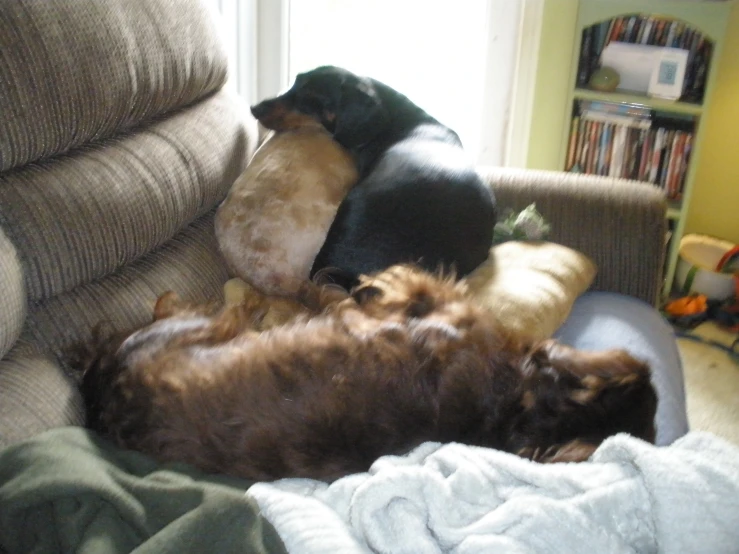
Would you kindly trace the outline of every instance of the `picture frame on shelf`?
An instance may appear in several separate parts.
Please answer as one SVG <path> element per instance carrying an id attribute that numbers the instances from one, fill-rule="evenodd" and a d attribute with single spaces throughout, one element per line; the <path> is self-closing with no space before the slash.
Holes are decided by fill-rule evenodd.
<path id="1" fill-rule="evenodd" d="M 650 97 L 659 98 L 670 100 L 678 100 L 682 95 L 688 61 L 688 51 L 677 48 L 661 48 L 655 54 L 655 59 L 651 74 L 647 93 Z"/>
<path id="2" fill-rule="evenodd" d="M 647 94 L 657 54 L 661 48 L 653 45 L 635 44 L 620 42 L 611 42 L 604 47 L 599 63 L 603 66 L 611 67 L 620 75 L 618 90 L 636 94 Z"/>

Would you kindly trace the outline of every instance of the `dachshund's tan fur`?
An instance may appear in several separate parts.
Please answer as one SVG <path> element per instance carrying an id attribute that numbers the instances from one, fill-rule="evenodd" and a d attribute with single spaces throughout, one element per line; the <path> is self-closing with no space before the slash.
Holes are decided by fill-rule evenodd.
<path id="1" fill-rule="evenodd" d="M 246 169 L 233 185 L 228 195 L 217 211 L 215 226 L 219 247 L 233 274 L 248 282 L 264 294 L 294 296 L 308 277 L 314 258 L 321 247 L 341 201 L 357 179 L 356 166 L 350 155 L 316 122 L 306 117 L 291 120 L 283 132 L 276 133 L 261 146 Z"/>

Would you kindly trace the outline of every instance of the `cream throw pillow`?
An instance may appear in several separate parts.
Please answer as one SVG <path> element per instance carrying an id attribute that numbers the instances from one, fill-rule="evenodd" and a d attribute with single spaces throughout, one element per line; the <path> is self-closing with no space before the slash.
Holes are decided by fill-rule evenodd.
<path id="1" fill-rule="evenodd" d="M 493 247 L 487 260 L 464 279 L 473 297 L 493 313 L 501 325 L 510 331 L 512 338 L 518 338 L 526 342 L 534 342 L 551 337 L 568 316 L 576 298 L 590 286 L 596 274 L 596 267 L 590 258 L 575 250 L 555 243 L 540 241 L 533 242 L 511 240 Z"/>

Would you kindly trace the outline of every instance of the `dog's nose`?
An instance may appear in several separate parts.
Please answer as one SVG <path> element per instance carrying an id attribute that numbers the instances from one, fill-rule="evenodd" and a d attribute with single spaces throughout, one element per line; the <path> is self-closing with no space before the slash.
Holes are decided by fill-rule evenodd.
<path id="1" fill-rule="evenodd" d="M 268 114 L 270 110 L 270 106 L 268 105 L 268 101 L 264 101 L 251 107 L 251 112 L 253 116 L 257 119 L 264 117 Z"/>

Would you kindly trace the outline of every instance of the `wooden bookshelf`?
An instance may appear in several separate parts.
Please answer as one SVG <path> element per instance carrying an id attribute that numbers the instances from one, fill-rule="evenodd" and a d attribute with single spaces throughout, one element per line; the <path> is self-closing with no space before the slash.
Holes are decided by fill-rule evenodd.
<path id="1" fill-rule="evenodd" d="M 561 133 L 559 169 L 567 169 L 568 162 L 573 161 L 570 140 L 573 118 L 581 101 L 605 102 L 615 104 L 640 106 L 662 117 L 669 116 L 683 122 L 689 128 L 685 132 L 691 135 L 689 155 L 680 175 L 680 190 L 671 189 L 666 217 L 670 222 L 670 237 L 665 255 L 664 284 L 661 296 L 666 297 L 670 294 L 678 260 L 679 244 L 683 234 L 694 183 L 695 169 L 700 155 L 702 119 L 709 108 L 712 91 L 730 8 L 730 2 L 699 2 L 683 0 L 667 2 L 659 0 L 578 0 L 577 5 L 574 45 L 570 66 L 568 90 L 564 109 L 568 117 L 564 118 Z M 704 80 L 698 93 L 694 92 L 688 101 L 673 101 L 620 91 L 610 92 L 600 92 L 588 89 L 582 82 L 581 54 L 583 31 L 607 22 L 631 17 L 672 22 L 682 31 L 686 29 L 693 33 L 698 33 L 710 43 L 708 49 L 710 56 Z M 644 182 L 644 186 L 658 186 L 659 183 Z M 576 170 L 585 171 L 578 163 Z M 709 182 L 699 186 L 710 186 Z"/>

